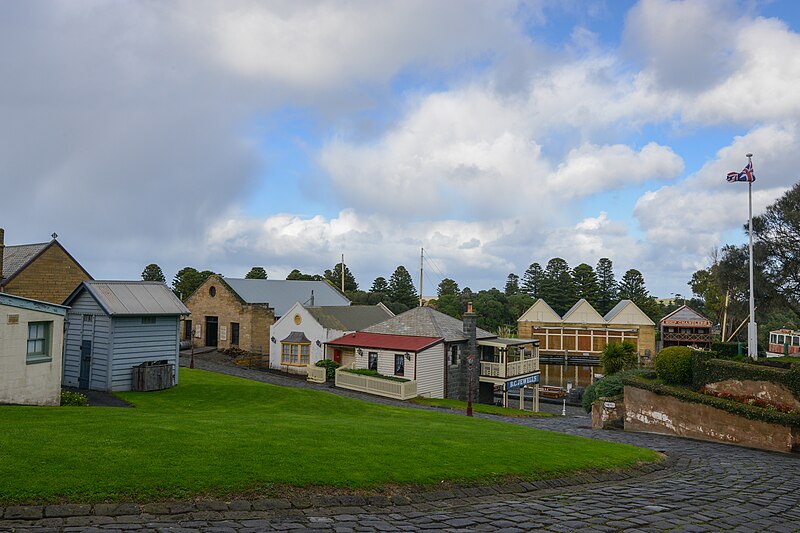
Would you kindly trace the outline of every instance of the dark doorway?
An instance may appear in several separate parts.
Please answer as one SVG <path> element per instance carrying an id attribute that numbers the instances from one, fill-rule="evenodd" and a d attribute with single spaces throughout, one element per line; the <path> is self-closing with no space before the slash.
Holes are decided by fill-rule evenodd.
<path id="1" fill-rule="evenodd" d="M 205 346 L 216 347 L 218 343 L 218 317 L 214 316 L 206 316 L 206 341 Z"/>
<path id="2" fill-rule="evenodd" d="M 90 340 L 82 340 L 80 348 L 80 358 L 79 381 L 79 388 L 84 389 L 88 389 L 90 385 L 91 355 L 92 341 Z"/>

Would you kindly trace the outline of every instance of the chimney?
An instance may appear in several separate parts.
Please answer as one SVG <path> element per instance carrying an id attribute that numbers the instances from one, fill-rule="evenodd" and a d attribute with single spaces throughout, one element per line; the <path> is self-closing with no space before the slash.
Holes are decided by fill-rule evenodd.
<path id="1" fill-rule="evenodd" d="M 472 308 L 472 302 L 469 302 L 467 312 L 462 316 L 463 326 L 463 332 L 467 339 L 467 348 L 466 353 L 467 357 L 466 374 L 466 394 L 465 394 L 467 402 L 478 401 L 479 397 L 480 383 L 480 359 L 478 356 L 476 335 L 477 323 L 477 317 Z M 468 407 L 468 416 L 471 416 L 470 411 Z"/>
<path id="2" fill-rule="evenodd" d="M 470 354 L 477 357 L 476 329 L 477 325 L 477 316 L 473 311 L 472 302 L 468 302 L 468 308 L 466 314 L 465 312 L 462 318 L 463 324 L 463 332 L 468 340 L 468 355 Z"/>
<path id="3" fill-rule="evenodd" d="M 4 244 L 4 229 L 0 227 L 0 285 L 3 279 L 3 257 L 5 245 Z"/>

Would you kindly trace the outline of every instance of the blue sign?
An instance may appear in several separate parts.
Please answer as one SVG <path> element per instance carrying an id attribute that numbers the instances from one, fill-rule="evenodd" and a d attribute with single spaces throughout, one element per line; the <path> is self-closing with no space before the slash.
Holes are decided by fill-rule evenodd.
<path id="1" fill-rule="evenodd" d="M 507 381 L 505 387 L 507 391 L 520 388 L 527 385 L 538 384 L 540 381 L 540 374 L 536 374 L 528 376 Z"/>

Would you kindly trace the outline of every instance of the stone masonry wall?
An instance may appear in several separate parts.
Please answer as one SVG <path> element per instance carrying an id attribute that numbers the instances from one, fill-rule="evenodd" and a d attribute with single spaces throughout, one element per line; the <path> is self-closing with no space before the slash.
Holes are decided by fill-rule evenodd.
<path id="1" fill-rule="evenodd" d="M 800 402 L 787 387 L 777 383 L 764 381 L 742 380 L 729 379 L 723 381 L 706 384 L 705 388 L 710 391 L 721 393 L 726 393 L 739 396 L 755 397 L 772 403 L 790 406 L 800 411 Z"/>
<path id="2" fill-rule="evenodd" d="M 52 303 L 61 304 L 75 289 L 83 281 L 91 279 L 74 260 L 69 257 L 59 245 L 54 244 L 10 281 L 2 290 L 6 293 Z"/>
<path id="3" fill-rule="evenodd" d="M 800 446 L 800 433 L 798 429 L 744 418 L 703 404 L 686 402 L 670 396 L 656 394 L 646 390 L 626 385 L 624 389 L 625 405 L 625 430 L 676 435 L 704 440 L 718 441 L 750 447 L 789 453 Z"/>

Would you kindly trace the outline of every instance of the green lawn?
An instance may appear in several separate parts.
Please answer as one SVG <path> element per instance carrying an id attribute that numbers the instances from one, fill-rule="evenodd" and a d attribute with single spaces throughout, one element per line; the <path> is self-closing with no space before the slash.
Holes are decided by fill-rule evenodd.
<path id="1" fill-rule="evenodd" d="M 629 446 L 562 435 L 508 424 L 442 413 L 390 407 L 311 390 L 279 387 L 182 367 L 180 387 L 153 393 L 123 393 L 119 395 L 137 406 L 133 409 L 115 408 L 0 406 L 0 503 L 182 498 L 200 494 L 225 495 L 253 491 L 267 495 L 280 494 L 283 486 L 326 486 L 378 490 L 385 484 L 432 484 L 444 480 L 459 482 L 487 481 L 501 476 L 550 477 L 580 470 L 617 468 L 660 459 L 658 453 Z"/>
<path id="2" fill-rule="evenodd" d="M 480 413 L 503 416 L 518 417 L 550 417 L 555 415 L 539 412 L 532 412 L 528 410 L 524 410 L 510 408 L 506 408 L 494 405 L 473 403 L 473 412 Z M 463 411 L 467 410 L 467 403 L 462 401 L 447 399 L 422 398 L 421 397 L 410 400 L 417 404 Z M 526 409 L 530 408 L 531 400 L 526 401 Z"/>

